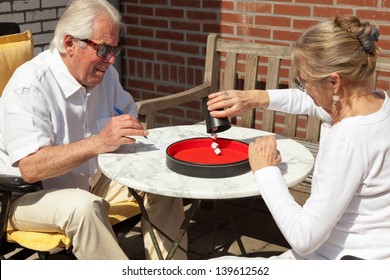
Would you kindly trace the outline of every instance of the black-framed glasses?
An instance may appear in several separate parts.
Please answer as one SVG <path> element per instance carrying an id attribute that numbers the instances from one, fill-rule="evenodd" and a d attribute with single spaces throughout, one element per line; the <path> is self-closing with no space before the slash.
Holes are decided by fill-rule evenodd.
<path id="1" fill-rule="evenodd" d="M 122 49 L 122 47 L 121 45 L 115 46 L 116 47 L 106 44 L 98 44 L 88 39 L 82 39 L 74 38 L 76 39 L 83 42 L 87 43 L 90 46 L 96 50 L 96 53 L 98 57 L 103 58 L 107 57 L 112 51 L 114 55 L 116 58 L 120 53 Z"/>
<path id="2" fill-rule="evenodd" d="M 304 92 L 305 92 L 305 89 L 303 85 L 302 84 L 302 83 L 298 77 L 297 76 L 294 80 L 296 87 L 300 90 Z"/>

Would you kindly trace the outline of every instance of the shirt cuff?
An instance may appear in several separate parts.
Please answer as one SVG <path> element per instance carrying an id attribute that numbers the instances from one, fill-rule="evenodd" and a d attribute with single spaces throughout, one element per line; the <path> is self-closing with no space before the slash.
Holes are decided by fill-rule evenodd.
<path id="1" fill-rule="evenodd" d="M 286 95 L 286 94 L 291 93 L 291 89 L 274 89 L 270 90 L 267 90 L 267 91 L 269 95 L 269 100 L 270 98 L 268 109 L 273 110 L 277 110 L 285 103 Z"/>

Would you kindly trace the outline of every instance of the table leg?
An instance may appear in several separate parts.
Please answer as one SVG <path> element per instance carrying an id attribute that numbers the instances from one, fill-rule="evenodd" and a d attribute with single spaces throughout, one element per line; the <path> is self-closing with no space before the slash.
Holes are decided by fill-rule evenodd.
<path id="1" fill-rule="evenodd" d="M 222 251 L 222 255 L 226 255 L 226 254 L 230 248 L 234 241 L 237 241 L 242 256 L 246 256 L 247 254 L 245 247 L 241 239 L 241 235 L 239 231 L 239 229 L 241 226 L 245 221 L 251 211 L 253 210 L 254 204 L 256 202 L 256 198 L 251 198 L 248 203 L 245 207 L 244 211 L 240 216 L 240 217 L 237 222 L 235 221 L 234 217 L 229 217 L 229 222 L 233 227 L 233 235 L 225 244 L 220 246 L 216 248 L 216 251 L 223 249 Z M 217 206 L 220 206 L 220 203 L 224 203 L 219 201 Z M 217 214 L 217 220 L 218 218 L 218 212 Z M 215 229 L 215 230 L 217 234 L 217 229 Z M 217 228 L 217 224 L 216 222 L 216 226 Z"/>
<path id="2" fill-rule="evenodd" d="M 199 205 L 200 200 L 198 199 L 194 199 L 188 211 L 185 219 L 175 240 L 166 258 L 168 260 L 172 259 L 184 235 L 188 229 L 189 225 L 189 224 Z"/>
<path id="3" fill-rule="evenodd" d="M 154 225 L 153 225 L 149 219 L 148 214 L 143 203 L 143 200 L 137 192 L 134 189 L 130 188 L 129 189 L 131 193 L 137 201 L 139 205 L 144 221 L 145 220 L 147 227 L 149 233 L 154 247 L 155 247 L 157 255 L 160 260 L 164 260 L 164 257 L 162 254 L 161 249 L 159 245 L 155 234 L 153 229 L 155 229 L 166 238 L 172 242 L 172 246 L 169 251 L 167 256 L 165 259 L 170 260 L 173 256 L 178 248 L 185 250 L 185 249 L 179 246 L 180 243 L 184 235 L 188 228 L 189 223 L 195 212 L 199 203 L 199 200 L 194 200 L 188 212 L 190 213 L 186 219 L 184 220 L 179 232 L 174 242 L 169 236 L 168 236 L 158 228 Z"/>
<path id="4" fill-rule="evenodd" d="M 156 252 L 160 260 L 163 260 L 164 258 L 161 251 L 159 244 L 158 245 L 157 239 L 153 230 L 153 228 L 148 216 L 147 212 L 144 206 L 142 198 L 139 195 L 136 191 L 131 188 L 129 188 L 129 189 L 131 193 L 137 201 L 137 202 L 139 206 L 144 220 L 145 220 L 151 239 L 156 250 Z"/>

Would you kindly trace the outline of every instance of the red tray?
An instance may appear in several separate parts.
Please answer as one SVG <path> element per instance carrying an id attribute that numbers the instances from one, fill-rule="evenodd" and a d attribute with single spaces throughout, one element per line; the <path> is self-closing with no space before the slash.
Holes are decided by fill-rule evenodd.
<path id="1" fill-rule="evenodd" d="M 167 147 L 166 154 L 166 163 L 168 168 L 177 173 L 194 177 L 211 178 L 218 178 L 229 177 L 243 174 L 250 170 L 248 159 L 248 144 L 240 141 L 223 138 L 218 138 L 214 140 L 208 136 L 203 138 L 192 138 L 176 142 Z M 214 150 L 211 146 L 212 142 L 218 143 L 221 154 L 219 155 L 215 154 Z"/>

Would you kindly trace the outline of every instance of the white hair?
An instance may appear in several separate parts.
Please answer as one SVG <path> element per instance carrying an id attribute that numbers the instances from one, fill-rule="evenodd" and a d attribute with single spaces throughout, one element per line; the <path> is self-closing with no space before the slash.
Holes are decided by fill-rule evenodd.
<path id="1" fill-rule="evenodd" d="M 57 48 L 60 53 L 65 53 L 64 42 L 64 38 L 66 35 L 70 35 L 76 38 L 88 39 L 92 36 L 94 22 L 103 16 L 108 16 L 114 24 L 118 26 L 120 35 L 126 29 L 121 16 L 117 9 L 111 5 L 107 0 L 70 0 L 63 15 L 58 22 L 55 31 L 54 37 L 50 45 L 50 49 Z"/>

